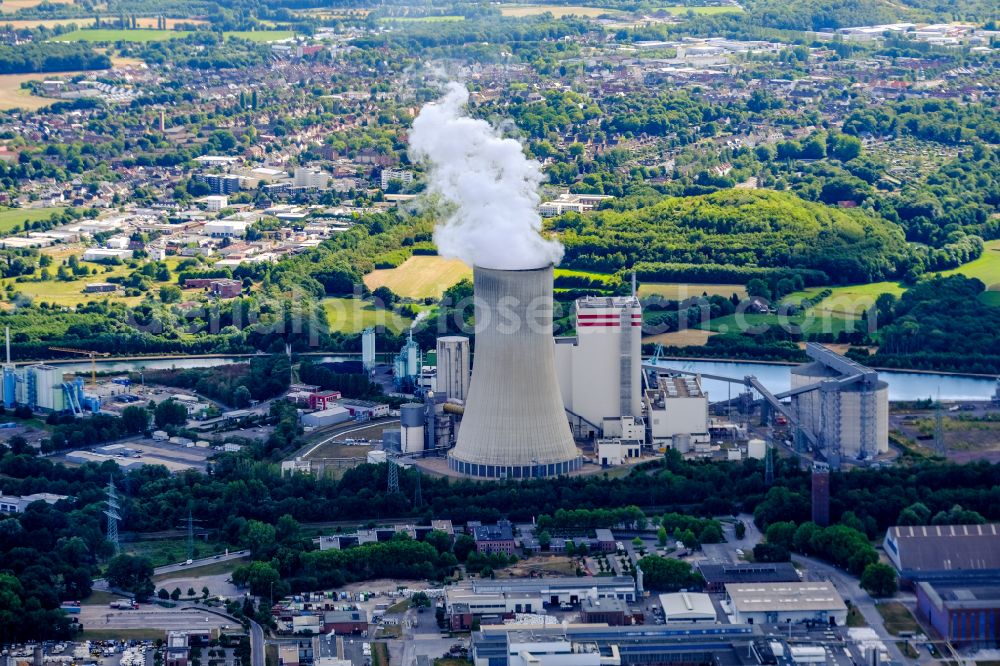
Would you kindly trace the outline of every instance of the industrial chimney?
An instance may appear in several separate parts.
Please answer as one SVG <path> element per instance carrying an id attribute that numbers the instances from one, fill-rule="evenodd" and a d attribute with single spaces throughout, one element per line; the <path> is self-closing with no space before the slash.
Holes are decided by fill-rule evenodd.
<path id="1" fill-rule="evenodd" d="M 523 270 L 502 270 L 474 267 L 476 334 L 473 370 L 464 415 L 455 448 L 449 454 L 449 467 L 458 473 L 481 478 L 526 478 L 561 475 L 580 467 L 582 460 L 571 435 L 556 376 L 552 332 L 553 290 L 553 267 L 549 265 L 542 268 Z"/>

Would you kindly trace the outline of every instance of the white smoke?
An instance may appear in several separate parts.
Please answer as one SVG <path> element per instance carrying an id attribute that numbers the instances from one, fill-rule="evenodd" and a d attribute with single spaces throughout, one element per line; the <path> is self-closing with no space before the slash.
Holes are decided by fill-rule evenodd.
<path id="1" fill-rule="evenodd" d="M 464 111 L 469 98 L 468 90 L 460 83 L 450 82 L 444 97 L 423 107 L 414 122 L 409 139 L 411 159 L 426 166 L 428 178 L 428 190 L 453 204 L 452 211 L 435 227 L 434 240 L 441 255 L 462 260 L 467 264 L 488 268 L 512 270 L 533 269 L 559 262 L 564 251 L 559 241 L 541 236 L 542 221 L 537 209 L 540 200 L 537 188 L 544 179 L 539 162 L 526 158 L 520 143 L 516 139 L 502 137 L 497 129 L 484 120 L 470 118 Z"/>

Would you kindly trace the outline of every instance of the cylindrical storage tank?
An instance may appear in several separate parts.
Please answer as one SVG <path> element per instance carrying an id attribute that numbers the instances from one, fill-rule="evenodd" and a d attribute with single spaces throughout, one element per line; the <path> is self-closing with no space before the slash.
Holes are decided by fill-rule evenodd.
<path id="1" fill-rule="evenodd" d="M 840 392 L 840 422 L 841 454 L 843 459 L 871 459 L 888 451 L 888 384 L 879 380 L 876 385 L 867 388 L 860 382 L 846 386 Z"/>
<path id="2" fill-rule="evenodd" d="M 799 424 L 813 434 L 821 441 L 820 433 L 822 426 L 822 401 L 821 391 L 815 390 L 793 396 L 793 402 Z M 838 373 L 818 362 L 811 362 L 791 368 L 791 390 L 800 388 L 838 377 Z"/>
<path id="3" fill-rule="evenodd" d="M 466 407 L 456 446 L 449 454 L 449 467 L 458 473 L 483 478 L 527 478 L 565 474 L 580 467 L 583 461 L 573 441 L 556 376 L 552 328 L 553 290 L 553 269 L 550 265 L 542 268 L 525 270 L 500 270 L 474 266 L 476 337 L 476 351 Z"/>
<path id="4" fill-rule="evenodd" d="M 401 451 L 407 453 L 424 451 L 424 425 L 401 428 Z"/>
<path id="5" fill-rule="evenodd" d="M 766 458 L 766 444 L 765 440 L 759 439 L 751 439 L 748 443 L 748 458 L 760 460 Z"/>
<path id="6" fill-rule="evenodd" d="M 367 463 L 373 464 L 384 463 L 387 461 L 387 454 L 385 450 L 372 450 L 367 453 L 366 459 Z"/>
<path id="7" fill-rule="evenodd" d="M 393 428 L 389 429 L 384 429 L 382 433 L 383 449 L 386 451 L 390 451 L 397 452 L 401 451 L 401 429 L 397 428 Z"/>
<path id="8" fill-rule="evenodd" d="M 16 401 L 16 392 L 17 386 L 15 370 L 13 366 L 5 366 L 3 369 L 3 403 L 6 408 L 13 408 Z"/>
<path id="9" fill-rule="evenodd" d="M 400 419 L 402 427 L 424 426 L 424 412 L 425 408 L 423 404 L 419 403 L 405 403 L 400 408 Z"/>
<path id="10" fill-rule="evenodd" d="M 742 460 L 741 450 L 737 449 L 729 449 L 727 452 L 727 461 L 738 461 Z"/>
<path id="11" fill-rule="evenodd" d="M 692 438 L 690 434 L 684 433 L 686 434 L 678 434 L 673 436 L 672 441 L 672 448 L 683 454 L 691 452 L 692 448 Z"/>

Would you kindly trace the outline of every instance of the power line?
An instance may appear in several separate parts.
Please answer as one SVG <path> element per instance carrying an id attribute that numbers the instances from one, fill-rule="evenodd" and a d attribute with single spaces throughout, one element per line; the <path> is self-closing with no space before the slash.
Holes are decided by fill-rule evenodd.
<path id="1" fill-rule="evenodd" d="M 118 532 L 119 522 L 121 521 L 120 510 L 120 506 L 118 502 L 116 488 L 112 476 L 109 480 L 107 492 L 106 508 L 103 513 L 107 516 L 107 538 L 113 546 L 115 555 L 120 554 L 120 545 Z"/>

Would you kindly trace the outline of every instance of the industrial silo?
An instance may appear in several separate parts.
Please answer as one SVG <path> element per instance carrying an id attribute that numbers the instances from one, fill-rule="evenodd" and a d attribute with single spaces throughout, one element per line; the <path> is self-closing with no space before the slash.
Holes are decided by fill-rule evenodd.
<path id="1" fill-rule="evenodd" d="M 551 265 L 543 268 L 524 270 L 502 270 L 474 267 L 476 334 L 476 350 L 468 397 L 455 448 L 449 454 L 449 468 L 466 475 L 489 478 L 525 478 L 564 474 L 579 467 L 582 461 L 571 435 L 556 376 L 552 330 L 553 269 Z"/>
<path id="2" fill-rule="evenodd" d="M 401 406 L 400 410 L 401 432 L 401 451 L 405 453 L 417 452 L 424 450 L 424 420 L 425 408 L 422 403 L 408 403 Z"/>
<path id="3" fill-rule="evenodd" d="M 888 451 L 888 384 L 883 381 L 868 382 L 863 380 L 848 382 L 844 374 L 817 361 L 794 367 L 791 372 L 791 390 L 826 383 L 822 388 L 797 394 L 794 398 L 796 413 L 800 425 L 815 435 L 828 459 L 835 458 L 834 449 L 838 448 L 841 459 L 870 459 Z"/>

